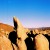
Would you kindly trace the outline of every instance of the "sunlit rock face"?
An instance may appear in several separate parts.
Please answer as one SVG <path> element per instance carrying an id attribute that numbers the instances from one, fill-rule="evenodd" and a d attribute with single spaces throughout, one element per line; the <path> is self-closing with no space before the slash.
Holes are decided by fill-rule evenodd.
<path id="1" fill-rule="evenodd" d="M 3 35 L 0 35 L 0 50 L 13 50 L 11 43 L 11 41 Z"/>
<path id="2" fill-rule="evenodd" d="M 27 37 L 26 30 L 22 25 L 20 21 L 15 17 L 13 18 L 14 22 L 14 26 L 16 30 L 17 34 L 17 36 L 23 40 L 25 40 Z"/>
<path id="3" fill-rule="evenodd" d="M 28 37 L 27 36 L 26 32 L 24 28 L 20 22 L 19 20 L 14 17 L 13 19 L 14 21 L 14 26 L 16 30 L 17 38 L 17 42 L 16 42 L 18 46 L 18 49 L 21 50 L 27 50 L 27 48 L 24 40 Z"/>
<path id="4" fill-rule="evenodd" d="M 41 34 L 40 34 L 36 36 L 35 39 L 36 50 L 49 50 L 49 42 L 47 38 Z"/>
<path id="5" fill-rule="evenodd" d="M 8 38 L 10 32 L 11 32 L 15 29 L 11 26 L 6 24 L 0 23 L 0 32 L 1 34 L 6 36 Z"/>
<path id="6" fill-rule="evenodd" d="M 27 28 L 24 28 L 21 23 L 18 19 L 19 18 L 14 17 L 13 19 L 14 27 L 12 27 L 12 26 L 0 23 L 0 50 L 49 50 L 50 48 L 49 44 L 50 46 L 50 29 L 38 28 L 33 29 L 29 28 L 31 29 Z"/>

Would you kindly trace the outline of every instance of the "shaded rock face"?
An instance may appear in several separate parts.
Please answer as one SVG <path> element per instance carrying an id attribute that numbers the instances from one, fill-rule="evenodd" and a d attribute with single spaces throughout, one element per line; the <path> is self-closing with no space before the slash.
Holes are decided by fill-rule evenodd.
<path id="1" fill-rule="evenodd" d="M 34 50 L 34 43 L 31 38 L 32 37 L 29 37 L 25 39 L 26 47 L 27 45 L 27 50 Z"/>
<path id="2" fill-rule="evenodd" d="M 49 49 L 50 47 L 50 35 L 49 37 L 46 33 L 46 35 L 43 35 L 48 39 L 49 43 Z"/>
<path id="3" fill-rule="evenodd" d="M 0 50 L 49 50 L 50 48 L 49 44 L 50 46 L 50 36 L 47 35 L 49 34 L 46 34 L 42 33 L 44 34 L 39 33 L 36 29 L 36 33 L 34 33 L 35 31 L 33 33 L 33 30 L 29 30 L 24 28 L 19 20 L 15 17 L 13 19 L 14 24 L 14 28 L 11 30 L 12 29 L 9 30 L 8 28 L 9 31 L 7 33 L 7 29 L 3 29 L 0 30 L 2 30 L 0 34 Z M 6 28 L 8 27 L 6 26 L 5 26 Z M 10 28 L 10 27 L 9 26 L 9 28 Z M 5 30 L 6 30 L 6 31 L 5 32 Z M 37 32 L 38 32 L 38 33 L 37 34 Z"/>
<path id="4" fill-rule="evenodd" d="M 12 43 L 16 45 L 17 33 L 14 31 L 13 31 L 9 33 L 9 39 L 10 39 Z"/>

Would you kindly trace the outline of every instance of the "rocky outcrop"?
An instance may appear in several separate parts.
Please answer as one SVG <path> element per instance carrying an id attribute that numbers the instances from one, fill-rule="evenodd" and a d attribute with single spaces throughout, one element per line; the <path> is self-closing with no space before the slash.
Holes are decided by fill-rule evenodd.
<path id="1" fill-rule="evenodd" d="M 28 37 L 27 36 L 26 32 L 24 28 L 20 22 L 16 17 L 13 18 L 14 22 L 14 26 L 16 30 L 17 36 L 17 37 L 22 39 L 23 40 L 24 40 Z"/>
<path id="2" fill-rule="evenodd" d="M 14 27 L 7 25 L 1 23 L 0 26 L 0 50 L 49 50 L 50 48 L 49 44 L 50 46 L 50 30 L 43 30 L 45 29 L 41 30 L 43 29 L 38 30 L 40 29 L 35 29 L 31 30 L 27 28 L 24 28 L 19 20 L 15 17 L 13 18 L 14 26 Z"/>
<path id="3" fill-rule="evenodd" d="M 24 40 L 27 38 L 27 35 L 24 28 L 20 22 L 19 20 L 14 17 L 13 19 L 14 21 L 14 25 L 16 30 L 17 38 L 17 42 L 16 42 L 18 46 L 18 49 L 21 50 L 27 50 L 27 48 Z"/>

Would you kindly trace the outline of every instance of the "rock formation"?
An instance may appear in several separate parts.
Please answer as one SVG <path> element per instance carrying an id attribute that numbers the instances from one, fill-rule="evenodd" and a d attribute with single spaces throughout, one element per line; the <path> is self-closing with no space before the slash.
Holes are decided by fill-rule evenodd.
<path id="1" fill-rule="evenodd" d="M 0 50 L 49 50 L 50 48 L 50 29 L 38 29 L 40 28 L 32 29 L 24 28 L 21 23 L 18 19 L 19 18 L 14 17 L 13 19 L 14 25 L 14 27 L 4 24 L 0 23 Z"/>
<path id="2" fill-rule="evenodd" d="M 35 39 L 36 50 L 49 50 L 49 42 L 46 37 L 41 34 L 40 34 L 36 36 Z"/>
<path id="3" fill-rule="evenodd" d="M 27 36 L 26 32 L 24 28 L 20 22 L 16 17 L 13 18 L 14 22 L 14 27 L 15 27 L 18 38 L 22 38 L 20 39 L 24 40 L 28 37 Z"/>
<path id="4" fill-rule="evenodd" d="M 11 41 L 3 35 L 2 36 L 0 32 L 0 50 L 13 50 L 11 43 Z"/>
<path id="5" fill-rule="evenodd" d="M 19 20 L 14 17 L 13 19 L 14 21 L 14 25 L 16 30 L 17 36 L 17 41 L 18 49 L 21 50 L 27 50 L 27 48 L 24 40 L 27 38 L 27 35 L 24 28 L 20 22 Z"/>

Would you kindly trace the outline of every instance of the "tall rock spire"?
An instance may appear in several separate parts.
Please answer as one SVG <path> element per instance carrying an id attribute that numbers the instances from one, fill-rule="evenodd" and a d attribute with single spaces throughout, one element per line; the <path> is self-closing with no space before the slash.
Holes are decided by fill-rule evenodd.
<path id="1" fill-rule="evenodd" d="M 15 17 L 13 18 L 14 22 L 14 26 L 16 30 L 17 36 L 17 42 L 16 42 L 18 46 L 18 49 L 21 50 L 27 50 L 27 48 L 24 40 L 27 38 L 27 35 L 24 28 L 19 20 Z"/>
<path id="2" fill-rule="evenodd" d="M 22 25 L 21 22 L 17 19 L 19 18 L 14 17 L 13 19 L 14 23 L 14 26 L 16 30 L 17 34 L 17 36 L 23 40 L 24 40 L 28 37 L 27 36 L 25 29 Z"/>

